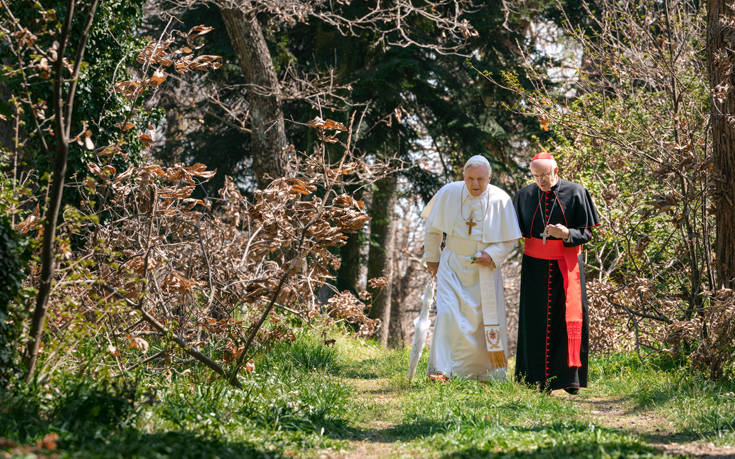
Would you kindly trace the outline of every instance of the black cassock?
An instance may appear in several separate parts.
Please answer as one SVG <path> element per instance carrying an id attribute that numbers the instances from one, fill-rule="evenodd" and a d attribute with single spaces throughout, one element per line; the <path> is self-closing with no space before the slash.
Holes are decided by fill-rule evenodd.
<path id="1" fill-rule="evenodd" d="M 515 373 L 516 379 L 546 389 L 578 388 L 587 386 L 588 360 L 588 311 L 582 255 L 577 256 L 581 281 L 582 311 L 582 335 L 580 353 L 581 367 L 568 367 L 568 344 L 565 314 L 565 293 L 562 275 L 557 261 L 535 258 L 524 253 L 522 261 L 519 315 L 519 325 Z M 591 229 L 599 224 L 599 218 L 588 191 L 579 184 L 560 179 L 550 192 L 543 192 L 535 183 L 522 188 L 514 197 L 514 204 L 523 236 L 541 239 L 545 224 L 563 224 L 570 229 L 570 240 L 562 244 L 567 247 L 579 246 L 589 241 L 592 235 Z M 556 239 L 548 236 L 548 240 Z"/>

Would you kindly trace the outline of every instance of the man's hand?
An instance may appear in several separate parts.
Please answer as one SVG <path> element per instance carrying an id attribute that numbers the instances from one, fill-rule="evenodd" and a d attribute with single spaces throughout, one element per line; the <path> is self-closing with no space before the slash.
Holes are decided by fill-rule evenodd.
<path id="1" fill-rule="evenodd" d="M 550 224 L 545 227 L 546 232 L 551 236 L 556 238 L 565 240 L 568 239 L 570 232 L 568 228 L 561 224 Z"/>
<path id="2" fill-rule="evenodd" d="M 491 269 L 495 269 L 496 267 L 494 261 L 486 252 L 482 251 L 481 256 L 477 257 L 474 258 L 474 263 L 479 264 L 479 265 L 488 267 Z"/>
<path id="3" fill-rule="evenodd" d="M 436 277 L 439 265 L 439 262 L 426 262 L 427 269 L 430 271 L 433 277 Z"/>

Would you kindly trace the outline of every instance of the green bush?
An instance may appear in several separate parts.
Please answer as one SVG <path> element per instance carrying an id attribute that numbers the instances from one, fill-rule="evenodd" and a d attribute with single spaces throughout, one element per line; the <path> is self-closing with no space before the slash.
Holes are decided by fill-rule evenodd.
<path id="1" fill-rule="evenodd" d="M 338 353 L 336 349 L 326 346 L 315 336 L 300 334 L 294 342 L 282 341 L 255 358 L 255 372 L 250 374 L 242 381 L 243 389 L 235 389 L 222 380 L 199 382 L 197 377 L 180 377 L 161 394 L 161 404 L 157 408 L 160 416 L 178 428 L 189 430 L 218 432 L 232 428 L 232 424 L 248 425 L 255 428 L 278 431 L 292 431 L 301 429 L 313 432 L 330 427 L 337 429 L 345 423 L 341 417 L 349 401 L 350 388 L 327 372 L 338 366 Z"/>
<path id="2" fill-rule="evenodd" d="M 98 381 L 85 379 L 79 380 L 70 376 L 53 382 L 54 389 L 50 393 L 40 386 L 20 384 L 0 391 L 0 436 L 21 443 L 33 443 L 49 432 L 57 432 L 63 444 L 76 446 L 108 439 L 111 433 L 121 433 L 135 417 L 134 407 L 137 394 L 136 386 L 128 381 L 112 382 L 105 380 Z"/>
<path id="3" fill-rule="evenodd" d="M 16 387 L 0 387 L 0 437 L 23 443 L 34 439 L 47 428 L 47 422 L 43 414 L 44 401 L 37 388 L 23 385 Z"/>
<path id="4" fill-rule="evenodd" d="M 63 395 L 54 405 L 51 416 L 55 428 L 73 433 L 78 438 L 89 438 L 107 432 L 116 430 L 125 426 L 133 414 L 137 391 L 136 384 L 122 379 L 114 382 L 106 381 L 85 381 L 73 382 L 64 390 Z"/>

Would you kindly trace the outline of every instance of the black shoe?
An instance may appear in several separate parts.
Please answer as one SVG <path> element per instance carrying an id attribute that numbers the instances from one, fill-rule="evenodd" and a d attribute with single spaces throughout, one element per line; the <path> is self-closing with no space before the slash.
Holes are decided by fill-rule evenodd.
<path id="1" fill-rule="evenodd" d="M 579 388 L 571 387 L 569 388 L 564 388 L 564 390 L 568 393 L 572 395 L 577 395 L 579 392 Z"/>

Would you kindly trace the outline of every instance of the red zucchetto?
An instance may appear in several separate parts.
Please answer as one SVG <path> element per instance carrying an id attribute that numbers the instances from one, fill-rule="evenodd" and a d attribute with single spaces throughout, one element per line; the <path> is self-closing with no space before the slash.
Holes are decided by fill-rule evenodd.
<path id="1" fill-rule="evenodd" d="M 540 159 L 549 159 L 553 160 L 554 158 L 552 155 L 546 152 L 542 152 L 537 154 L 531 159 L 531 162 Z"/>

